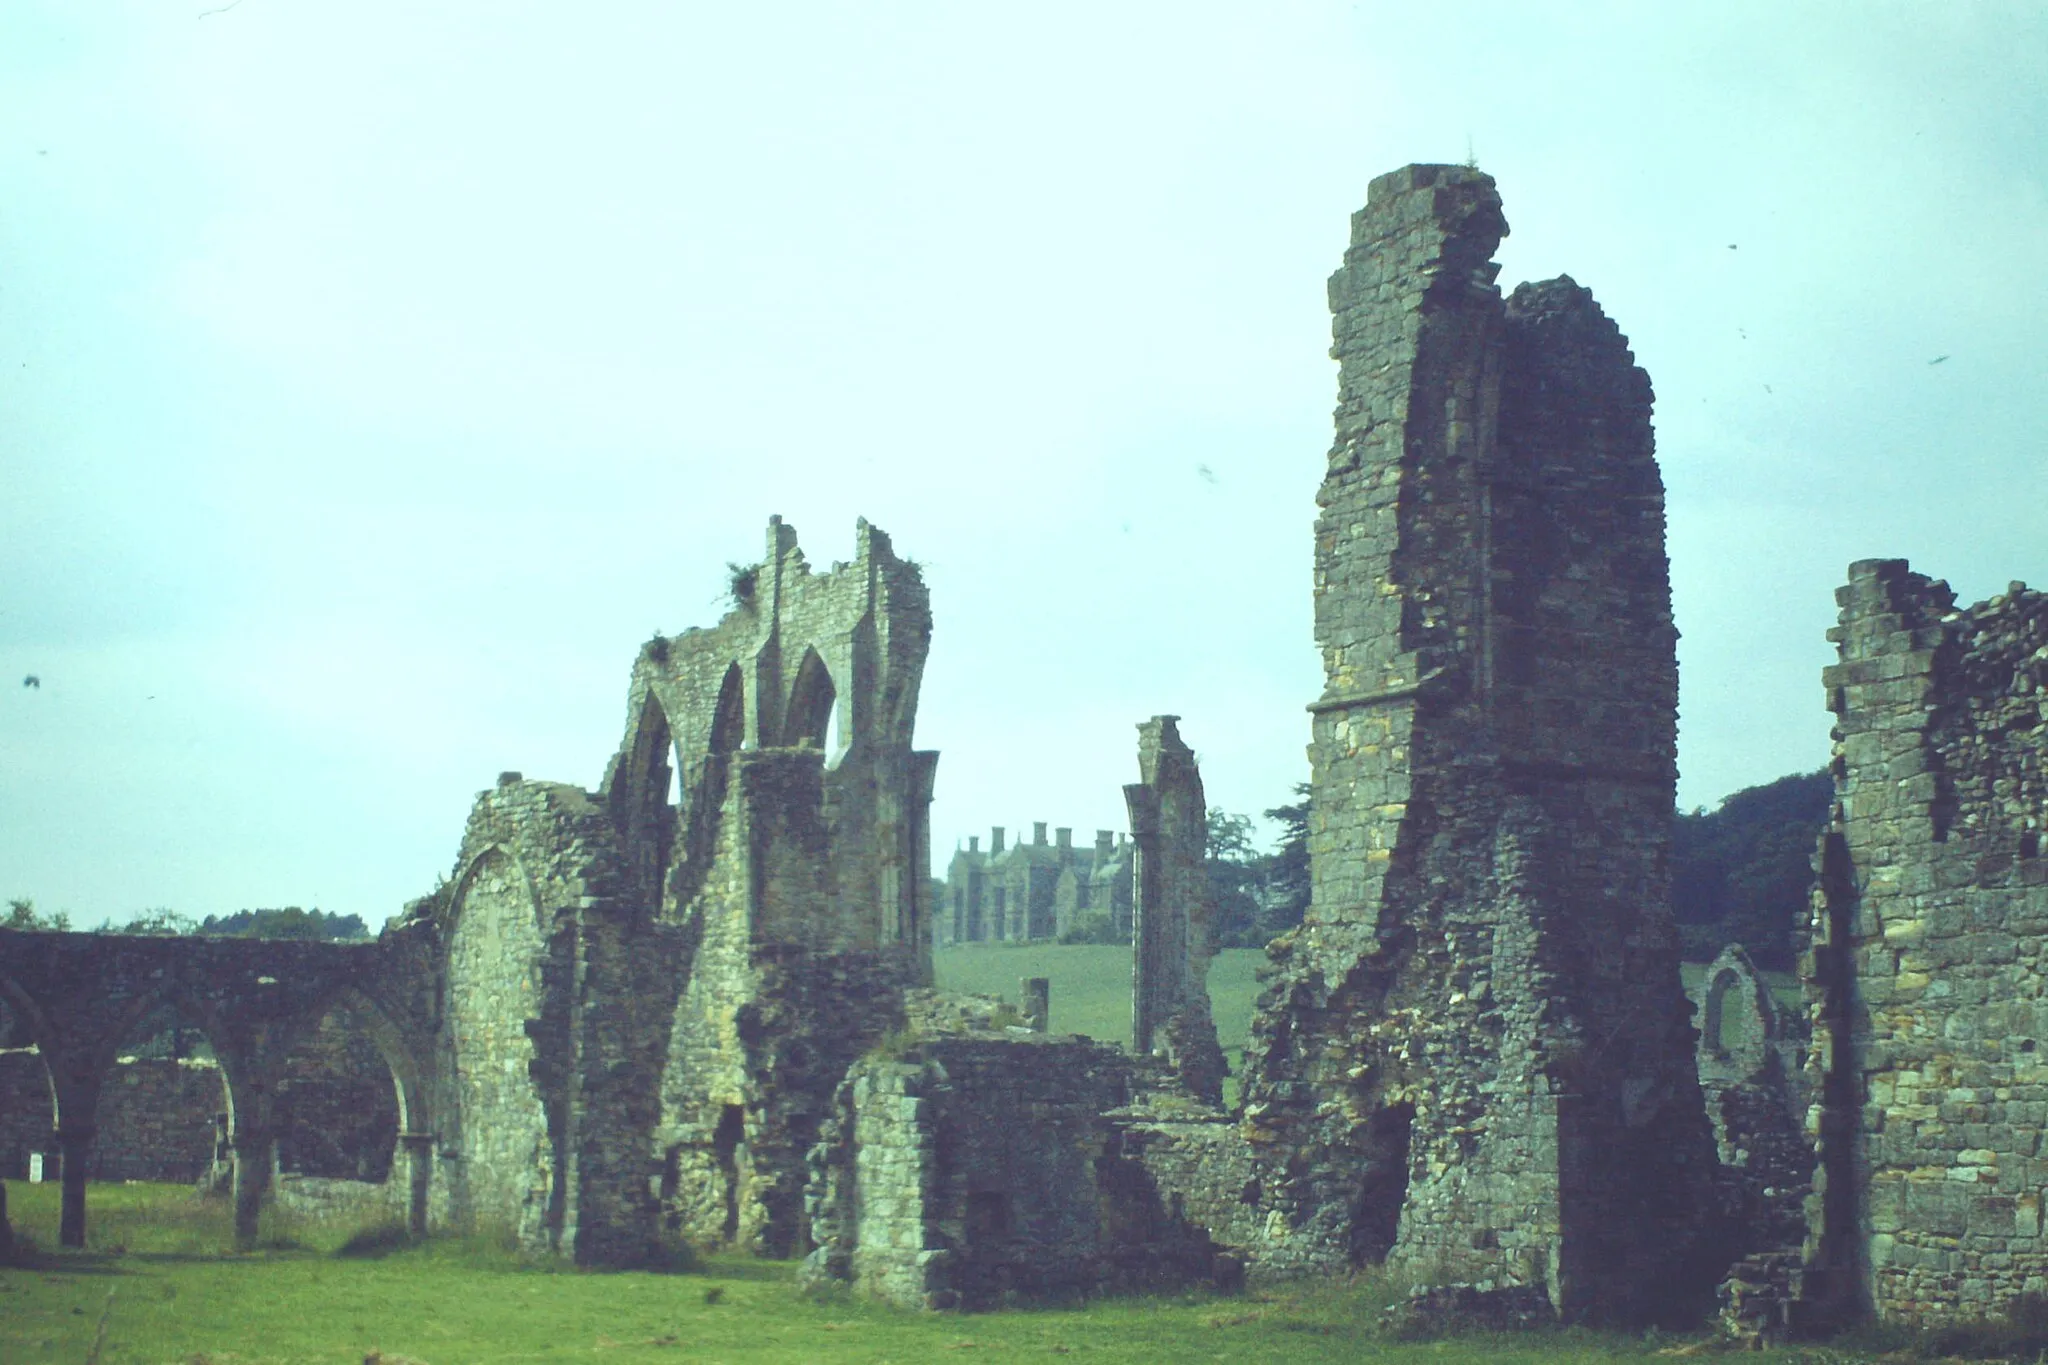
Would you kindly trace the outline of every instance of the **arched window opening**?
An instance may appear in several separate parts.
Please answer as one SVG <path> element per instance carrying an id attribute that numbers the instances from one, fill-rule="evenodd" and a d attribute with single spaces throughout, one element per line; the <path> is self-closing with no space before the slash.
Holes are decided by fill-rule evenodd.
<path id="1" fill-rule="evenodd" d="M 1732 969 L 1724 969 L 1716 975 L 1708 994 L 1702 1032 L 1706 1047 L 1715 1057 L 1728 1058 L 1755 1049 L 1764 1041 L 1761 1023 L 1740 975 Z"/>
<path id="2" fill-rule="evenodd" d="M 42 1176 L 46 1161 L 56 1150 L 54 1088 L 45 1062 L 30 1033 L 27 1022 L 0 998 L 0 1178 L 23 1180 Z"/>
<path id="3" fill-rule="evenodd" d="M 329 1009 L 317 1026 L 287 1057 L 277 1088 L 278 1168 L 284 1175 L 326 1180 L 383 1183 L 391 1172 L 400 1123 L 400 1103 L 395 1074 L 364 1018 L 346 1001 Z"/>
<path id="4" fill-rule="evenodd" d="M 547 997 L 542 973 L 550 948 L 540 929 L 540 909 L 523 866 L 503 850 L 495 847 L 477 858 L 458 886 L 451 917 L 443 992 L 446 1099 L 437 1103 L 434 1130 L 462 1154 L 449 1171 L 449 1217 L 461 1228 L 512 1224 L 523 1242 L 538 1245 L 547 1239 L 557 1197 L 556 1174 L 562 1162 L 535 1074 L 535 1031 L 545 1029 L 537 1015 Z"/>
<path id="5" fill-rule="evenodd" d="M 727 670 L 716 705 L 707 747 L 710 755 L 721 756 L 737 751 L 742 745 L 745 737 L 745 701 L 743 676 L 739 664 L 732 664 Z"/>
<path id="6" fill-rule="evenodd" d="M 836 701 L 836 690 L 828 670 L 815 649 L 808 649 L 799 666 L 786 713 L 783 742 L 786 747 L 808 747 L 822 750 L 829 764 L 837 756 Z"/>
<path id="7" fill-rule="evenodd" d="M 721 1232 L 723 1240 L 730 1243 L 738 1239 L 740 1220 L 740 1188 L 745 1149 L 744 1109 L 738 1105 L 725 1105 L 713 1137 L 714 1156 L 723 1185 L 724 1211 Z"/>
<path id="8" fill-rule="evenodd" d="M 1380 1109 L 1368 1123 L 1363 1179 L 1353 1213 L 1350 1241 L 1350 1260 L 1355 1267 L 1382 1263 L 1393 1246 L 1409 1186 L 1413 1106 L 1403 1102 Z"/>
<path id="9" fill-rule="evenodd" d="M 225 1188 L 233 1165 L 228 1145 L 232 1107 L 225 1074 L 204 1031 L 190 1011 L 171 1001 L 151 1007 L 120 1037 L 110 1071 L 102 1077 L 87 1173 L 91 1181 L 143 1181 L 183 1184 L 206 1182 L 210 1187 Z"/>

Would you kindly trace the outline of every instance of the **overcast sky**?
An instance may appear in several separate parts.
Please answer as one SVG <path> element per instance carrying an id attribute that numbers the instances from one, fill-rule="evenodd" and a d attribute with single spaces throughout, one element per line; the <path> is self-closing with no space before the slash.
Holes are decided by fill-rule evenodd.
<path id="1" fill-rule="evenodd" d="M 1504 286 L 1565 272 L 1592 288 L 1654 378 L 1681 645 L 1683 806 L 1825 761 L 1824 634 L 1849 560 L 1905 555 L 1973 600 L 2047 574 L 2048 10 L 2029 4 L 930 4 L 459 3 L 454 0 L 7 0 L 0 21 L 0 891 L 89 922 L 160 906 L 195 915 L 291 903 L 380 919 L 449 871 L 471 799 L 503 769 L 595 786 L 622 729 L 628 666 L 640 641 L 718 618 L 727 562 L 757 559 L 771 512 L 793 522 L 814 565 L 848 557 L 861 514 L 925 566 L 937 620 L 917 733 L 942 754 L 932 828 L 938 855 L 993 823 L 1121 827 L 1138 719 L 1172 711 L 1201 757 L 1212 806 L 1257 812 L 1307 776 L 1308 703 L 1322 684 L 1310 630 L 1310 531 L 1335 389 L 1324 290 L 1370 178 L 1409 161 L 1479 161 L 1505 197 Z"/>

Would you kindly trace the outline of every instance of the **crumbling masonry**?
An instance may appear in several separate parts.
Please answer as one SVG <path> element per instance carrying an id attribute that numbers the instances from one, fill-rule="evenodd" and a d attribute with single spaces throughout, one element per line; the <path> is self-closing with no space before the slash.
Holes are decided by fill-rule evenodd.
<path id="1" fill-rule="evenodd" d="M 48 1117 L 8 1115 L 0 1140 L 62 1154 L 62 1240 L 81 1244 L 95 1141 L 121 1111 L 108 1086 L 214 1097 L 214 1076 L 121 1063 L 123 1041 L 166 1012 L 209 1038 L 230 1130 L 238 1238 L 251 1242 L 280 1140 L 317 1148 L 289 1115 L 370 1109 L 320 1071 L 374 1051 L 392 1075 L 393 1104 L 323 1161 L 397 1139 L 395 1178 L 367 1188 L 413 1228 L 498 1226 L 585 1264 L 644 1264 L 671 1234 L 806 1258 L 806 1277 L 934 1308 L 1388 1263 L 1419 1282 L 1410 1310 L 1638 1321 L 1694 1316 L 1720 1287 L 1728 1322 L 1745 1335 L 1879 1316 L 1914 1324 L 1995 1315 L 2047 1291 L 2048 963 L 2048 728 L 2048 596 L 2021 587 L 1970 609 L 1898 560 L 1853 565 L 1827 685 L 1837 724 L 1835 819 L 1822 844 L 1807 975 L 1810 1031 L 1789 1026 L 1739 951 L 1710 968 L 1694 1034 L 1668 901 L 1677 678 L 1648 380 L 1591 296 L 1565 277 L 1500 294 L 1490 258 L 1506 228 L 1491 179 L 1467 167 L 1412 166 L 1374 181 L 1331 289 L 1340 396 L 1315 541 L 1315 622 L 1327 683 L 1312 712 L 1311 913 L 1272 946 L 1237 1113 L 1220 1107 L 1221 1058 L 1201 981 L 1209 958 L 1202 780 L 1171 716 L 1140 726 L 1140 781 L 1127 789 L 1135 858 L 1133 1047 L 1046 1035 L 1042 981 L 1024 1009 L 932 991 L 928 811 L 937 756 L 911 746 L 931 614 L 919 571 L 863 522 L 852 562 L 814 573 L 779 519 L 719 625 L 647 643 L 632 668 L 624 741 L 597 791 L 504 774 L 474 807 L 450 881 L 365 945 L 254 942 L 0 931 L 0 1082 Z M 992 935 L 970 891 L 948 909 L 960 938 L 1042 933 L 1061 905 L 1046 876 Z M 187 1135 L 150 1131 L 169 1161 L 199 1161 Z M 1028 875 L 1071 865 L 1059 852 L 1015 860 Z"/>
<path id="2" fill-rule="evenodd" d="M 1124 788 L 1136 851 L 1133 927 L 1133 1051 L 1140 1055 L 1159 1054 L 1167 1058 L 1176 1076 L 1198 1099 L 1220 1106 L 1225 1065 L 1211 1014 L 1206 977 L 1213 955 L 1213 905 L 1206 861 L 1206 801 L 1194 754 L 1180 738 L 1176 716 L 1157 716 L 1139 726 L 1140 782 Z"/>
<path id="3" fill-rule="evenodd" d="M 1375 180 L 1331 290 L 1340 397 L 1315 542 L 1316 630 L 1328 682 L 1313 712 L 1312 906 L 1304 926 L 1273 944 L 1274 977 L 1260 1004 L 1244 1093 L 1271 1211 L 1269 1263 L 1309 1269 L 1384 1260 L 1430 1279 L 1540 1288 L 1566 1317 L 1650 1318 L 1698 1305 L 1719 1268 L 1702 1259 L 1714 1160 L 1697 1082 L 1666 879 L 1674 785 L 1676 677 L 1660 479 L 1652 453 L 1650 383 L 1590 294 L 1565 277 L 1499 294 L 1491 256 L 1506 228 L 1491 178 L 1463 167 L 1413 166 Z"/>
<path id="4" fill-rule="evenodd" d="M 1803 1306 L 1823 1323 L 1874 1314 L 1910 1324 L 1990 1316 L 2013 1309 L 2022 1295 L 2048 1295 L 2048 1232 L 2041 1217 L 2048 1163 L 2041 1136 L 2048 1123 L 2048 861 L 2041 846 L 2048 809 L 2048 736 L 2041 705 L 2048 688 L 2048 595 L 2019 585 L 1974 607 L 1959 608 L 1947 585 L 1911 571 L 1903 560 L 1857 562 L 1839 598 L 1838 661 L 1824 676 L 1837 727 L 1835 820 L 1823 843 L 1821 888 L 1808 967 L 1815 1033 L 1810 1069 L 1821 1174 L 1809 1203 Z"/>
<path id="5" fill-rule="evenodd" d="M 81 1244 L 95 1124 L 120 1044 L 141 1021 L 167 1009 L 204 1034 L 221 1063 L 233 1145 L 238 1237 L 252 1241 L 280 1133 L 279 1093 L 293 1081 L 287 1061 L 336 1007 L 347 1006 L 391 1068 L 408 1175 L 389 1196 L 412 1226 L 506 1227 L 526 1244 L 595 1264 L 639 1264 L 657 1256 L 667 1232 L 787 1255 L 802 1241 L 804 1159 L 848 1065 L 903 1018 L 903 990 L 929 981 L 928 812 L 936 755 L 910 747 L 931 616 L 919 572 L 863 522 L 853 562 L 814 574 L 788 526 L 773 520 L 764 563 L 734 578 L 735 607 L 717 627 L 650 641 L 632 669 L 625 739 L 599 791 L 505 775 L 476 801 L 449 884 L 410 907 L 374 944 L 342 945 L 0 931 L 0 997 L 49 1082 L 65 1180 L 63 1240 Z"/>

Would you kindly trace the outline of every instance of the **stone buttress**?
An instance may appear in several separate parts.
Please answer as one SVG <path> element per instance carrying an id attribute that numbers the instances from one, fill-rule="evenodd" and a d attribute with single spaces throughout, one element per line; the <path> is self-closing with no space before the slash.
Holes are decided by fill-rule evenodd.
<path id="1" fill-rule="evenodd" d="M 1697 1311 L 1719 1267 L 1702 1243 L 1714 1156 L 1694 1070 L 1666 869 L 1675 782 L 1676 673 L 1660 478 L 1652 452 L 1650 382 L 1590 295 L 1567 278 L 1523 286 L 1503 300 L 1490 258 L 1506 228 L 1491 178 L 1464 167 L 1413 166 L 1375 180 L 1330 291 L 1341 390 L 1315 542 L 1315 619 L 1327 688 L 1312 710 L 1311 910 L 1302 928 L 1276 941 L 1248 1055 L 1246 1130 L 1263 1154 L 1264 1262 L 1279 1271 L 1384 1261 L 1429 1282 L 1541 1289 L 1564 1317 L 1632 1320 Z"/>

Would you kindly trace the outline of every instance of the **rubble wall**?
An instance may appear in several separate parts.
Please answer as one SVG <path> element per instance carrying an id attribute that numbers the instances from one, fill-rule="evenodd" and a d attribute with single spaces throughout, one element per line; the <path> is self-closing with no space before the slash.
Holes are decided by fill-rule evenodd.
<path id="1" fill-rule="evenodd" d="M 2020 586 L 1969 608 L 1957 608 L 1952 590 L 1893 559 L 1853 564 L 1835 631 L 1840 660 L 1824 673 L 1836 725 L 1836 818 L 1823 843 L 1823 884 L 1808 967 L 1815 1003 L 1813 1078 L 1822 1101 L 1813 1126 L 1825 1179 L 1809 1204 L 1808 1297 L 1838 1313 L 1920 1324 L 1988 1316 L 2011 1308 L 2022 1294 L 2048 1294 L 2048 1243 L 2041 1216 L 2048 1161 L 2038 1139 L 2048 1119 L 2048 967 L 2041 950 L 2048 923 L 2048 860 L 2042 857 L 2042 821 L 2048 814 L 2048 739 L 2040 709 L 2048 677 L 2048 595 Z"/>
<path id="2" fill-rule="evenodd" d="M 812 1155 L 809 1212 L 815 1249 L 806 1262 L 803 1278 L 812 1283 L 841 1283 L 908 1308 L 984 1308 L 1123 1290 L 1169 1288 L 1212 1278 L 1216 1246 L 1142 1160 L 1146 1147 L 1168 1145 L 1156 1132 L 1134 1140 L 1132 1102 L 1147 1085 L 1175 1086 L 1162 1072 L 1113 1046 L 1019 1030 L 1004 1034 L 927 1039 L 862 1058 L 848 1074 Z"/>
<path id="3" fill-rule="evenodd" d="M 88 1169 L 93 1180 L 138 1180 L 183 1183 L 197 1182 L 212 1167 L 228 1106 L 222 1071 L 217 1064 L 189 1059 L 139 1058 L 122 1062 L 113 1069 L 99 1095 L 96 1136 Z"/>
<path id="4" fill-rule="evenodd" d="M 629 1264 L 650 1253 L 658 1232 L 647 1178 L 659 1076 L 645 1058 L 659 1054 L 663 1018 L 647 1007 L 624 940 L 658 967 L 668 955 L 637 900 L 617 831 L 604 805 L 579 788 L 505 775 L 496 789 L 480 794 L 465 835 L 452 891 L 430 914 L 444 947 L 438 1146 L 450 1213 L 459 1226 L 513 1228 L 524 1245 L 598 1263 Z"/>
<path id="5" fill-rule="evenodd" d="M 911 748 L 915 705 L 930 628 L 929 603 L 917 567 L 895 555 L 885 534 L 861 522 L 854 561 L 813 573 L 788 525 L 771 520 L 766 560 L 734 575 L 734 609 L 716 626 L 650 642 L 634 665 L 627 736 L 605 784 L 637 866 L 651 866 L 659 922 L 674 926 L 683 945 L 667 1025 L 654 1134 L 663 1220 L 698 1244 L 733 1244 L 778 1257 L 805 1251 L 804 1160 L 847 1066 L 881 1036 L 902 1025 L 904 989 L 930 984 L 932 939 L 928 810 L 937 755 Z M 673 812 L 664 804 L 673 763 L 682 800 Z"/>
<path id="6" fill-rule="evenodd" d="M 1700 1029 L 1695 1062 L 1715 1142 L 1724 1205 L 1733 1229 L 1733 1250 L 1742 1255 L 1783 1250 L 1804 1240 L 1806 1200 L 1812 1188 L 1814 1153 L 1805 1133 L 1808 1098 L 1803 1075 L 1808 1036 L 1803 1019 L 1781 1010 L 1745 949 L 1731 944 L 1707 968 L 1693 994 Z"/>
<path id="7" fill-rule="evenodd" d="M 1667 889 L 1675 767 L 1676 667 L 1648 380 L 1592 297 L 1566 277 L 1499 295 L 1491 255 L 1506 227 L 1491 179 L 1469 168 L 1414 166 L 1375 180 L 1330 293 L 1341 391 L 1315 543 L 1316 626 L 1327 690 L 1312 707 L 1311 910 L 1303 926 L 1272 945 L 1274 975 L 1257 1011 L 1245 1090 L 1251 1134 L 1264 1151 L 1272 1268 L 1328 1269 L 1383 1259 L 1426 1281 L 1542 1287 L 1560 1314 L 1628 1319 L 1692 1312 L 1713 1282 L 1700 1260 L 1713 1153 L 1697 1085 Z"/>

